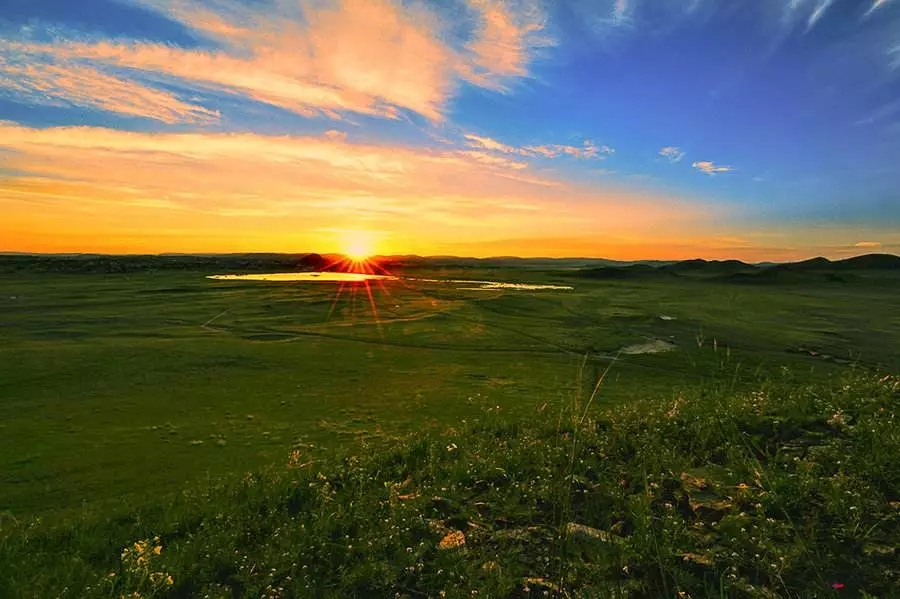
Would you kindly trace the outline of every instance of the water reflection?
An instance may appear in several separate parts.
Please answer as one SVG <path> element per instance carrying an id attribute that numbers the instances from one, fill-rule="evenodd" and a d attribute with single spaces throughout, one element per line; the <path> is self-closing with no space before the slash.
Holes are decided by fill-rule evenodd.
<path id="1" fill-rule="evenodd" d="M 218 280 L 263 281 L 278 282 L 337 282 L 342 283 L 387 280 L 397 280 L 395 276 L 342 272 L 305 272 L 301 273 L 282 273 L 227 275 L 211 275 L 206 278 Z"/>
<path id="2" fill-rule="evenodd" d="M 523 291 L 546 290 L 574 290 L 572 286 L 473 280 L 434 279 L 344 272 L 303 272 L 301 273 L 287 273 L 210 275 L 206 278 L 218 280 L 246 281 L 293 282 L 330 282 L 347 283 L 390 280 L 459 285 L 455 289 L 464 290 L 518 290 Z"/>
<path id="3" fill-rule="evenodd" d="M 501 282 L 477 280 L 452 280 L 430 279 L 417 279 L 411 279 L 422 282 L 460 284 L 468 286 L 456 288 L 460 290 L 566 290 L 574 290 L 572 286 L 544 284 L 515 283 L 509 282 Z"/>

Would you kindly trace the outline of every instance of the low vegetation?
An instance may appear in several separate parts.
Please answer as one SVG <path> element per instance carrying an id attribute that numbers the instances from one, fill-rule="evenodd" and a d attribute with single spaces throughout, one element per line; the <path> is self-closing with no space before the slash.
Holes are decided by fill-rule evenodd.
<path id="1" fill-rule="evenodd" d="M 727 384 L 707 384 L 693 391 L 611 407 L 597 403 L 590 387 L 563 412 L 544 407 L 528 418 L 508 418 L 486 404 L 456 429 L 410 436 L 385 447 L 358 445 L 346 454 L 329 456 L 299 445 L 280 463 L 226 485 L 208 485 L 116 514 L 87 512 L 64 522 L 0 519 L 0 597 L 422 597 L 891 597 L 900 589 L 900 467 L 900 378 L 856 372 L 828 383 L 811 384 L 795 379 L 787 368 L 753 391 L 731 390 Z"/>

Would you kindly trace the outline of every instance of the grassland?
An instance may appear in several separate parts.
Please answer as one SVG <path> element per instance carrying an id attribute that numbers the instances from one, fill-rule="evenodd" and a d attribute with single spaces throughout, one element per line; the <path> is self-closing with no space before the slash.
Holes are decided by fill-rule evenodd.
<path id="1" fill-rule="evenodd" d="M 742 596 L 741 586 L 798 594 L 805 583 L 827 597 L 829 576 L 871 576 L 838 581 L 846 587 L 885 595 L 892 584 L 888 532 L 896 533 L 896 481 L 887 472 L 897 453 L 896 439 L 879 419 L 871 437 L 855 424 L 873 416 L 873 405 L 893 419 L 897 397 L 866 373 L 900 371 L 900 287 L 891 273 L 864 273 L 851 284 L 812 276 L 760 285 L 682 275 L 605 279 L 548 268 L 420 266 L 406 274 L 423 278 L 496 280 L 573 285 L 573 291 L 470 291 L 451 284 L 395 281 L 373 286 L 371 304 L 362 287 L 283 284 L 207 280 L 208 269 L 91 274 L 8 272 L 0 274 L 0 508 L 7 595 L 42 596 L 150 592 L 119 559 L 125 544 L 160 534 L 174 585 L 157 588 L 159 595 L 259 596 L 270 583 L 290 596 L 461 595 L 460 574 L 490 596 L 515 596 L 526 577 L 544 581 L 542 590 L 591 588 L 600 596 L 671 596 L 675 591 Z M 791 563 L 778 577 L 749 558 L 749 545 L 725 556 L 717 539 L 690 535 L 688 528 L 748 512 L 729 489 L 743 482 L 770 493 L 776 479 L 785 486 L 754 524 Z M 712 512 L 692 508 L 660 528 L 656 500 L 674 505 L 699 491 L 711 493 Z M 839 475 L 870 503 L 853 503 L 815 485 Z M 675 351 L 651 355 L 624 355 L 620 349 L 650 340 L 673 342 Z M 466 551 L 442 552 L 434 547 L 452 528 L 466 532 Z M 876 455 L 872 466 L 850 472 L 831 463 L 841 455 Z M 812 533 L 813 523 L 835 525 L 848 540 L 834 547 Z M 639 574 L 624 576 L 594 567 L 603 554 Z M 415 559 L 402 581 L 390 566 L 409 546 Z M 691 419 L 665 418 L 679 397 L 689 398 Z M 135 579 L 100 589 L 95 579 L 109 570 Z M 814 464 L 802 478 L 781 459 L 788 454 Z M 374 548 L 347 549 L 335 534 L 371 540 Z M 752 392 L 772 398 L 761 413 L 747 411 Z M 496 468 L 533 489 L 492 482 Z M 839 413 L 848 414 L 855 432 L 825 423 Z M 313 464 L 305 469 L 284 466 L 292 451 Z M 874 520 L 834 519 L 852 506 Z M 323 494 L 319 472 L 328 480 L 354 480 Z M 586 395 L 605 372 L 601 390 L 584 412 Z M 597 543 L 596 530 L 626 538 Z M 766 483 L 747 470 L 755 464 L 772 479 Z M 396 525 L 404 542 L 382 541 Z M 706 482 L 693 491 L 682 473 Z M 373 570 L 357 569 L 350 562 L 365 558 Z M 588 527 L 560 535 L 570 521 Z M 812 453 L 790 454 L 797 440 Z M 582 397 L 577 424 L 572 424 L 576 397 Z M 263 584 L 262 567 L 279 574 Z M 391 493 L 418 498 L 391 502 Z M 619 492 L 610 476 L 629 483 Z M 615 519 L 632 510 L 634 522 Z M 289 557 L 275 559 L 274 545 Z M 53 566 L 64 554 L 70 565 Z"/>

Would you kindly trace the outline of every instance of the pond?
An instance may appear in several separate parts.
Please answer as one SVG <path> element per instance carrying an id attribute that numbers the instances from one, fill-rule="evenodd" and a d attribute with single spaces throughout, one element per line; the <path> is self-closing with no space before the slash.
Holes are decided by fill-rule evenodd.
<path id="1" fill-rule="evenodd" d="M 571 286 L 475 280 L 429 279 L 358 273 L 334 272 L 303 272 L 299 273 L 285 273 L 210 275 L 206 278 L 218 280 L 243 281 L 294 282 L 327 282 L 350 283 L 372 281 L 395 280 L 401 280 L 424 283 L 452 284 L 459 290 L 512 290 L 529 291 L 552 290 L 574 290 Z"/>

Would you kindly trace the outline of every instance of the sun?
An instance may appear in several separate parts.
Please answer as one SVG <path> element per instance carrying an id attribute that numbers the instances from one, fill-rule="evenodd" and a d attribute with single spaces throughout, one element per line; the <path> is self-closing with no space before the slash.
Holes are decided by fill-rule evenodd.
<path id="1" fill-rule="evenodd" d="M 354 262 L 364 262 L 374 255 L 375 251 L 375 245 L 373 236 L 370 233 L 362 231 L 347 231 L 343 237 L 342 242 L 342 253 L 350 260 Z"/>

